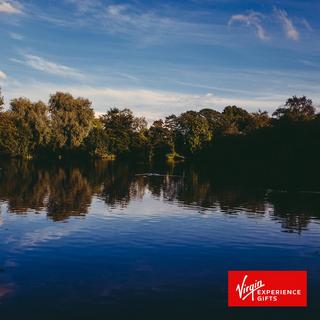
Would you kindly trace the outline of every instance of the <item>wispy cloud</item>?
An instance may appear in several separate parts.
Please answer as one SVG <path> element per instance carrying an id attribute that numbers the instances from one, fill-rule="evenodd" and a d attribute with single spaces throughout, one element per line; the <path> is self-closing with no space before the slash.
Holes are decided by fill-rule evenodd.
<path id="1" fill-rule="evenodd" d="M 24 56 L 25 60 L 11 59 L 12 61 L 24 64 L 36 70 L 55 75 L 63 77 L 68 77 L 76 79 L 83 79 L 85 75 L 78 70 L 74 68 L 61 64 L 56 63 L 39 56 L 35 55 L 27 54 L 25 55 Z"/>
<path id="2" fill-rule="evenodd" d="M 24 36 L 18 33 L 12 32 L 10 32 L 9 35 L 12 39 L 16 40 L 21 41 L 24 39 Z"/>
<path id="3" fill-rule="evenodd" d="M 75 5 L 78 11 L 81 12 L 85 13 L 95 8 L 99 5 L 100 5 L 100 1 L 98 0 L 63 0 L 67 3 Z"/>
<path id="4" fill-rule="evenodd" d="M 290 20 L 287 13 L 285 10 L 281 10 L 276 8 L 274 8 L 274 11 L 277 17 L 280 21 L 282 25 L 287 38 L 290 39 L 297 41 L 300 37 L 299 31 L 297 29 L 294 25 L 291 19 Z"/>
<path id="5" fill-rule="evenodd" d="M 262 25 L 261 19 L 262 21 L 263 16 L 261 13 L 252 11 L 254 12 L 250 12 L 247 14 L 240 14 L 234 15 L 230 18 L 229 22 L 229 26 L 230 25 L 236 22 L 242 23 L 247 25 L 248 26 L 252 26 L 255 30 L 258 37 L 262 40 L 268 40 L 269 36 L 267 35 L 266 31 Z"/>
<path id="6" fill-rule="evenodd" d="M 292 19 L 289 18 L 288 13 L 284 10 L 274 7 L 272 14 L 265 15 L 259 12 L 251 11 L 247 13 L 243 14 L 237 14 L 230 17 L 228 25 L 231 25 L 236 22 L 240 23 L 253 27 L 256 31 L 257 36 L 262 40 L 266 40 L 270 39 L 265 27 L 262 24 L 262 20 L 265 19 L 270 22 L 269 23 L 268 27 L 272 28 L 272 24 L 276 22 L 281 24 L 286 37 L 297 42 L 300 38 L 300 33 L 298 29 L 295 25 Z M 309 22 L 304 18 L 296 18 L 295 21 L 296 23 L 301 25 L 309 31 L 312 31 L 313 29 Z"/>
<path id="7" fill-rule="evenodd" d="M 311 67 L 320 68 L 320 63 L 316 63 L 312 61 L 304 59 L 302 60 L 300 60 L 300 62 L 307 66 Z"/>
<path id="8" fill-rule="evenodd" d="M 307 20 L 303 18 L 304 19 L 300 19 L 302 20 L 300 21 L 303 26 L 309 31 L 313 31 L 313 29 L 311 25 Z"/>
<path id="9" fill-rule="evenodd" d="M 105 112 L 107 108 L 112 106 L 127 107 L 131 109 L 139 116 L 144 116 L 150 120 L 154 120 L 158 118 L 166 116 L 172 113 L 180 113 L 189 110 L 199 110 L 204 107 L 210 107 L 221 111 L 226 105 L 238 105 L 247 108 L 252 111 L 256 111 L 261 108 L 271 111 L 279 105 L 285 100 L 286 96 L 276 97 L 270 94 L 268 97 L 239 97 L 227 98 L 220 95 L 216 95 L 214 91 L 205 93 L 186 93 L 174 91 L 149 89 L 141 87 L 127 88 L 97 87 L 81 85 L 77 86 L 73 86 L 59 85 L 34 81 L 29 81 L 29 84 L 21 83 L 6 87 L 5 90 L 9 99 L 19 96 L 27 96 L 33 100 L 48 99 L 49 95 L 57 91 L 65 91 L 69 92 L 75 96 L 82 96 L 91 100 L 96 113 Z"/>
<path id="10" fill-rule="evenodd" d="M 128 9 L 130 8 L 126 5 L 109 5 L 106 11 L 108 16 L 115 21 L 119 23 L 125 23 L 136 24 L 136 18 L 135 20 L 136 15 L 133 15 L 132 11 L 131 14 Z"/>
<path id="11" fill-rule="evenodd" d="M 135 1 L 134 3 L 108 4 L 106 2 L 95 0 L 87 6 L 87 0 L 81 0 L 79 3 L 75 0 L 64 0 L 69 3 L 73 3 L 76 7 L 77 13 L 73 20 L 75 27 L 84 26 L 93 29 L 99 29 L 109 34 L 116 34 L 130 41 L 136 45 L 150 45 L 172 41 L 183 41 L 201 43 L 216 43 L 224 42 L 226 37 L 230 35 L 226 32 L 225 27 L 213 22 L 210 23 L 204 22 L 200 19 L 194 20 L 195 14 L 190 14 L 179 11 L 173 6 L 159 6 L 149 9 Z M 200 17 L 204 13 L 199 12 Z"/>
<path id="12" fill-rule="evenodd" d="M 16 1 L 2 0 L 0 0 L 0 13 L 11 14 L 21 14 L 22 12 L 22 7 L 20 3 Z"/>
<path id="13" fill-rule="evenodd" d="M 5 74 L 4 72 L 0 70 L 0 80 L 3 80 L 7 78 L 6 72 Z"/>

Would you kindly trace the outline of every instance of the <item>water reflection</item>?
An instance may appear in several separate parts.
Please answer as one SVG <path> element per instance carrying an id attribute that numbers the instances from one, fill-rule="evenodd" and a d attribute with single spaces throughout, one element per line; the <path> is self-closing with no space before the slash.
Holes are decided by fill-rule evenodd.
<path id="1" fill-rule="evenodd" d="M 79 164 L 48 164 L 29 162 L 12 161 L 0 164 L 0 200 L 7 202 L 9 212 L 19 214 L 25 214 L 29 211 L 40 212 L 45 211 L 49 218 L 55 221 L 62 221 L 71 216 L 86 216 L 94 195 L 111 207 L 126 207 L 132 199 L 141 199 L 148 193 L 167 202 L 173 202 L 181 206 L 195 206 L 203 213 L 219 210 L 227 214 L 235 214 L 240 213 L 255 216 L 270 214 L 274 218 L 279 220 L 284 230 L 291 232 L 301 232 L 308 228 L 311 219 L 319 219 L 320 213 L 320 194 L 297 192 L 293 193 L 272 191 L 265 188 L 251 188 L 240 186 L 226 185 L 221 182 L 217 183 L 213 178 L 191 166 L 181 165 L 174 167 L 154 167 L 147 165 L 118 162 L 98 161 Z"/>

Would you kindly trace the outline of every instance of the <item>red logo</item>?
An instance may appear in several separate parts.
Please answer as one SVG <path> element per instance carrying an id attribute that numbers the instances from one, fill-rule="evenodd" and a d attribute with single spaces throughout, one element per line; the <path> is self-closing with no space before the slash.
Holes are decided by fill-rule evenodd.
<path id="1" fill-rule="evenodd" d="M 292 306 L 307 307 L 307 271 L 228 271 L 228 306 L 231 307 L 277 307 Z"/>

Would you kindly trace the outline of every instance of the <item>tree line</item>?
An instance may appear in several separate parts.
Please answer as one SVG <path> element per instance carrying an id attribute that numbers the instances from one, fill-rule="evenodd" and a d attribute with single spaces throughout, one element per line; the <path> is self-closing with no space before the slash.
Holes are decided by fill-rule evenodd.
<path id="1" fill-rule="evenodd" d="M 4 156 L 25 158 L 44 157 L 60 157 L 79 154 L 92 157 L 104 158 L 125 157 L 129 156 L 144 159 L 161 159 L 178 160 L 195 158 L 199 157 L 206 160 L 219 159 L 223 161 L 236 155 L 252 157 L 256 153 L 263 155 L 266 149 L 270 151 L 284 147 L 278 152 L 284 152 L 293 145 L 304 148 L 312 142 L 312 147 L 318 147 L 318 142 L 320 135 L 320 116 L 316 111 L 312 101 L 304 96 L 290 98 L 270 116 L 265 110 L 251 113 L 242 108 L 235 106 L 227 106 L 221 112 L 208 108 L 204 108 L 199 111 L 187 111 L 179 115 L 171 115 L 163 119 L 156 120 L 149 127 L 145 118 L 135 116 L 131 110 L 127 109 L 111 108 L 103 115 L 95 117 L 91 102 L 84 98 L 76 98 L 68 93 L 58 92 L 50 96 L 47 104 L 41 101 L 33 102 L 26 98 L 13 99 L 8 110 L 3 109 L 4 102 L 0 90 L 0 154 Z"/>

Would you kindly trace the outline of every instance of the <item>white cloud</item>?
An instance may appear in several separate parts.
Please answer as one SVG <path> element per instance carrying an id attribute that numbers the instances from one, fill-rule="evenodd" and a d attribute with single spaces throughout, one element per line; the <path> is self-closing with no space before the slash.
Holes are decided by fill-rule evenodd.
<path id="1" fill-rule="evenodd" d="M 115 19 L 129 21 L 131 20 L 129 15 L 126 15 L 125 12 L 127 10 L 127 6 L 123 5 L 109 5 L 107 8 L 107 13 L 112 17 Z"/>
<path id="2" fill-rule="evenodd" d="M 75 5 L 78 11 L 82 13 L 86 13 L 91 11 L 97 7 L 98 5 L 99 7 L 100 1 L 98 0 L 65 0 L 65 2 L 71 4 Z"/>
<path id="3" fill-rule="evenodd" d="M 226 105 L 238 105 L 252 111 L 256 111 L 260 108 L 272 111 L 271 107 L 275 108 L 288 98 L 285 96 L 276 96 L 270 95 L 265 97 L 247 98 L 236 97 L 228 98 L 216 95 L 211 92 L 201 94 L 177 92 L 175 91 L 153 90 L 144 88 L 121 88 L 101 87 L 83 86 L 85 85 L 73 86 L 58 85 L 33 81 L 28 83 L 17 83 L 5 87 L 6 96 L 10 99 L 20 96 L 25 96 L 33 100 L 48 100 L 49 95 L 57 91 L 62 91 L 69 92 L 75 96 L 81 96 L 90 99 L 93 103 L 94 109 L 97 114 L 106 112 L 108 108 L 115 106 L 122 108 L 127 107 L 133 110 L 135 114 L 146 117 L 150 121 L 173 113 L 178 114 L 187 110 L 199 110 L 204 107 L 210 107 L 221 111 Z"/>
<path id="4" fill-rule="evenodd" d="M 309 31 L 313 31 L 313 29 L 310 23 L 305 19 L 301 19 L 301 24 Z"/>
<path id="5" fill-rule="evenodd" d="M 18 2 L 14 1 L 12 1 L 0 0 L 0 13 L 11 14 L 20 14 L 22 13 L 21 6 Z"/>
<path id="6" fill-rule="evenodd" d="M 299 61 L 305 65 L 313 67 L 315 67 L 319 68 L 320 66 L 320 64 L 318 63 L 316 63 L 312 61 L 304 59 L 303 59 Z"/>
<path id="7" fill-rule="evenodd" d="M 253 26 L 255 29 L 258 37 L 262 40 L 266 40 L 270 39 L 261 23 L 261 19 L 263 18 L 263 14 L 256 12 L 251 12 L 247 14 L 240 14 L 234 15 L 230 18 L 229 22 L 229 26 L 235 22 L 243 23 L 247 25 L 248 26 Z"/>
<path id="8" fill-rule="evenodd" d="M 280 21 L 282 25 L 287 38 L 290 39 L 295 40 L 295 41 L 299 40 L 300 35 L 298 31 L 291 20 L 290 20 L 286 11 L 275 8 L 274 10 L 277 17 Z"/>
<path id="9" fill-rule="evenodd" d="M 64 65 L 53 62 L 41 57 L 35 55 L 27 54 L 24 56 L 26 60 L 22 61 L 17 59 L 10 59 L 13 61 L 20 63 L 22 63 L 31 67 L 34 69 L 47 73 L 63 77 L 68 77 L 76 79 L 83 79 L 84 75 L 78 70 Z"/>
<path id="10" fill-rule="evenodd" d="M 0 70 L 0 80 L 3 80 L 7 78 L 7 76 L 4 72 Z"/>
<path id="11" fill-rule="evenodd" d="M 114 4 L 107 6 L 105 11 L 100 13 L 100 20 L 104 20 L 104 24 L 107 26 L 108 30 L 112 32 L 127 33 L 131 33 L 137 31 L 144 34 L 152 33 L 154 35 L 167 29 L 168 24 L 172 26 L 177 22 L 170 19 L 158 16 L 152 12 L 146 11 L 141 11 L 131 6 L 122 4 Z"/>
<path id="12" fill-rule="evenodd" d="M 12 32 L 10 32 L 9 35 L 12 39 L 16 40 L 21 41 L 24 39 L 24 36 L 18 33 Z"/>

